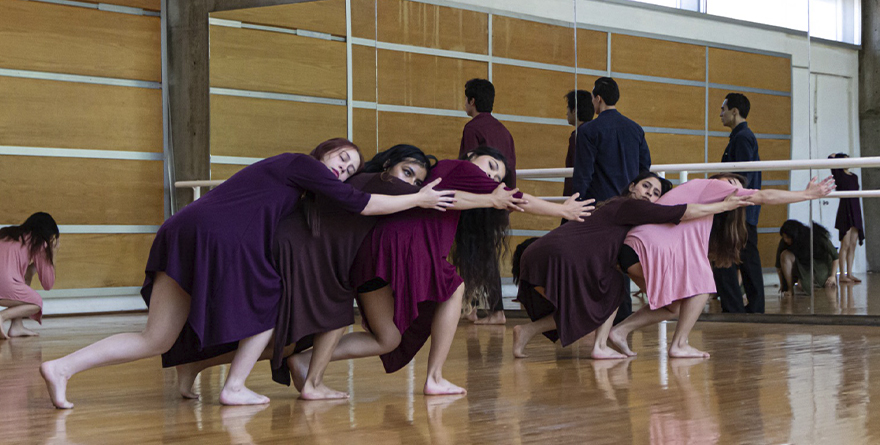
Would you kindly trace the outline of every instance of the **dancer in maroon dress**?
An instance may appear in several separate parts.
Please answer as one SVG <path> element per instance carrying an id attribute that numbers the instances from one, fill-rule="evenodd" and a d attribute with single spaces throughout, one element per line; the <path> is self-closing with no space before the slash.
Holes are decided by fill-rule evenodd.
<path id="1" fill-rule="evenodd" d="M 839 231 L 840 248 L 839 253 L 839 282 L 844 283 L 861 283 L 862 280 L 852 275 L 852 267 L 854 260 L 854 256 L 857 245 L 863 245 L 865 237 L 860 202 L 860 198 L 840 198 L 835 224 L 835 228 Z M 838 191 L 860 191 L 858 176 L 846 169 L 831 169 Z M 848 158 L 849 156 L 843 153 L 829 155 L 829 158 Z"/>
<path id="2" fill-rule="evenodd" d="M 729 210 L 749 204 L 741 198 L 733 197 L 723 202 L 712 204 L 693 204 L 668 206 L 652 204 L 671 188 L 671 183 L 651 172 L 643 172 L 632 181 L 621 196 L 606 201 L 598 206 L 597 210 L 581 224 L 565 224 L 540 238 L 524 249 L 518 248 L 514 258 L 514 276 L 519 285 L 518 299 L 533 322 L 514 327 L 514 357 L 525 357 L 524 348 L 535 335 L 542 333 L 552 341 L 560 340 L 563 347 L 567 346 L 598 328 L 597 338 L 607 336 L 622 298 L 628 295 L 621 272 L 617 268 L 618 253 L 626 235 L 632 227 L 643 224 L 672 224 Z M 627 357 L 607 347 L 604 342 L 596 342 L 591 354 L 595 360 Z"/>
<path id="3" fill-rule="evenodd" d="M 349 212 L 367 214 L 387 214 L 414 207 L 443 209 L 453 201 L 443 192 L 434 191 L 431 183 L 418 194 L 401 196 L 369 195 L 341 182 L 361 168 L 363 158 L 355 145 L 344 139 L 333 139 L 318 146 L 311 155 L 283 154 L 264 160 L 244 169 L 199 200 L 184 208 L 164 223 L 157 234 L 148 260 L 142 294 L 149 307 L 147 325 L 141 333 L 117 334 L 59 359 L 43 363 L 41 370 L 54 405 L 58 408 L 70 408 L 74 405 L 66 400 L 66 383 L 76 373 L 96 367 L 123 363 L 164 353 L 163 364 L 168 366 L 197 355 L 204 349 L 239 341 L 228 377 L 220 396 L 221 404 L 266 404 L 269 399 L 247 389 L 243 383 L 271 337 L 281 293 L 280 278 L 271 263 L 269 250 L 278 222 L 294 209 L 304 191 L 316 192 L 334 200 Z"/>
<path id="4" fill-rule="evenodd" d="M 449 211 L 436 215 L 416 210 L 382 218 L 360 249 L 352 273 L 353 280 L 360 285 L 358 303 L 369 331 L 346 334 L 332 354 L 331 360 L 339 360 L 380 355 L 387 373 L 394 372 L 407 364 L 430 336 L 432 340 L 428 361 L 428 374 L 424 389 L 426 395 L 467 393 L 443 378 L 442 369 L 453 338 L 461 311 L 462 299 L 465 292 L 464 282 L 447 259 L 455 241 L 456 264 L 474 279 L 468 281 L 469 291 L 479 292 L 481 286 L 492 279 L 489 272 L 479 277 L 480 271 L 491 271 L 490 263 L 496 263 L 507 226 L 507 214 L 502 210 L 497 210 L 491 220 L 484 219 L 470 224 L 460 223 L 461 210 L 488 207 L 489 203 L 467 202 L 457 195 L 457 202 Z M 466 160 L 441 160 L 428 178 L 443 177 L 439 188 L 465 191 L 486 197 L 495 191 L 501 182 L 508 179 L 508 170 L 503 157 L 498 151 L 487 147 L 480 147 L 470 153 Z M 527 201 L 520 205 L 525 212 L 580 221 L 592 211 L 591 201 L 577 202 L 575 195 L 563 204 L 552 204 L 528 195 L 521 195 Z M 313 351 L 307 351 L 288 360 L 296 384 L 304 379 Z M 456 230 L 477 233 L 482 229 L 481 236 L 463 237 L 456 234 Z"/>

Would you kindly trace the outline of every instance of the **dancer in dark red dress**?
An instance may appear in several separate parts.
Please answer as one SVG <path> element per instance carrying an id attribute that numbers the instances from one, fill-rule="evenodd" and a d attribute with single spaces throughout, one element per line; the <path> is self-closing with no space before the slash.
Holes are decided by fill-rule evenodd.
<path id="1" fill-rule="evenodd" d="M 514 327 L 514 357 L 525 357 L 524 348 L 535 335 L 542 333 L 553 342 L 560 340 L 563 348 L 597 329 L 597 338 L 606 337 L 622 298 L 628 296 L 622 274 L 617 268 L 618 253 L 628 232 L 632 227 L 643 224 L 676 224 L 682 221 L 722 212 L 747 204 L 741 197 L 713 204 L 694 204 L 667 206 L 654 204 L 664 193 L 671 189 L 671 183 L 651 172 L 643 172 L 632 181 L 621 196 L 601 203 L 595 212 L 581 224 L 565 224 L 536 240 L 525 249 L 518 248 L 514 258 L 514 276 L 519 285 L 518 299 L 532 319 L 531 323 Z M 591 355 L 595 360 L 627 357 L 607 347 L 605 341 L 596 341 Z"/>
<path id="2" fill-rule="evenodd" d="M 341 182 L 361 168 L 363 158 L 355 145 L 344 139 L 333 139 L 318 146 L 311 155 L 285 154 L 266 159 L 244 169 L 201 199 L 184 208 L 164 223 L 157 234 L 147 264 L 142 294 L 150 307 L 147 324 L 143 332 L 114 335 L 64 357 L 43 363 L 41 370 L 54 405 L 58 408 L 72 408 L 73 404 L 66 400 L 66 383 L 76 373 L 96 367 L 123 363 L 164 353 L 163 365 L 176 365 L 176 359 L 187 360 L 207 348 L 238 342 L 238 348 L 220 398 L 222 404 L 266 404 L 269 399 L 247 389 L 243 383 L 271 337 L 281 293 L 279 276 L 272 266 L 269 250 L 278 222 L 294 209 L 304 191 L 312 191 L 332 199 L 349 212 L 367 214 L 387 214 L 414 207 L 443 209 L 453 201 L 446 194 L 432 190 L 433 183 L 417 194 L 401 196 L 369 195 Z"/>
<path id="3" fill-rule="evenodd" d="M 480 271 L 492 270 L 485 265 L 496 263 L 507 224 L 507 214 L 497 209 L 492 220 L 485 220 L 466 225 L 460 222 L 461 210 L 490 207 L 488 197 L 509 174 L 503 155 L 493 149 L 481 147 L 470 153 L 466 160 L 441 160 L 430 174 L 429 179 L 443 177 L 437 188 L 465 191 L 483 196 L 487 202 L 467 202 L 457 195 L 457 203 L 447 212 L 434 215 L 416 210 L 382 218 L 362 245 L 352 271 L 353 280 L 360 285 L 358 302 L 369 331 L 346 334 L 332 354 L 332 360 L 337 360 L 380 355 L 387 372 L 394 372 L 407 364 L 430 336 L 432 340 L 428 361 L 428 374 L 424 389 L 426 395 L 467 393 L 463 389 L 443 379 L 442 369 L 454 335 L 461 311 L 462 298 L 465 292 L 464 282 L 447 259 L 454 242 L 471 239 L 470 243 L 456 242 L 456 263 L 475 279 L 467 283 L 479 292 L 479 286 L 488 281 L 486 274 L 479 280 Z M 528 195 L 521 195 L 525 202 L 520 205 L 525 212 L 580 221 L 592 211 L 591 201 L 577 202 L 575 195 L 564 204 L 552 204 Z M 309 368 L 312 350 L 288 359 L 295 383 L 302 381 Z M 471 231 L 485 229 L 482 235 L 471 238 L 456 235 L 456 231 Z M 314 354 L 321 353 L 315 347 Z"/>
<path id="4" fill-rule="evenodd" d="M 840 198 L 836 219 L 835 226 L 839 233 L 840 246 L 839 253 L 839 282 L 844 283 L 861 283 L 862 280 L 852 275 L 852 267 L 854 260 L 854 256 L 857 245 L 863 245 L 865 239 L 862 213 L 860 203 L 860 198 Z M 838 191 L 860 191 L 858 176 L 846 169 L 831 169 Z M 843 153 L 829 155 L 829 158 L 848 158 L 849 156 Z"/>

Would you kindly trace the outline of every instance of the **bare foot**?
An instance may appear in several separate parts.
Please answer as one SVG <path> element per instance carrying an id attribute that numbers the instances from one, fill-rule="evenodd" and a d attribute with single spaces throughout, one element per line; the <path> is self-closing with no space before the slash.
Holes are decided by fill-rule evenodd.
<path id="1" fill-rule="evenodd" d="M 438 381 L 433 380 L 430 378 L 426 380 L 424 388 L 424 395 L 449 395 L 460 394 L 464 395 L 468 392 L 463 388 L 459 387 L 442 378 Z"/>
<path id="2" fill-rule="evenodd" d="M 862 281 L 862 280 L 852 275 L 847 275 L 846 277 L 850 280 L 856 283 L 861 283 Z"/>
<path id="3" fill-rule="evenodd" d="M 523 352 L 526 345 L 530 339 L 523 331 L 523 325 L 518 325 L 513 327 L 513 354 L 515 358 L 525 358 L 529 356 Z"/>
<path id="4" fill-rule="evenodd" d="M 66 385 L 70 377 L 65 375 L 60 368 L 59 370 L 55 360 L 44 362 L 40 367 L 40 372 L 46 383 L 50 398 L 54 406 L 59 409 L 69 409 L 75 406 L 66 400 Z"/>
<path id="5" fill-rule="evenodd" d="M 844 283 L 853 282 L 852 278 L 851 280 L 847 275 L 845 275 L 842 274 L 838 276 L 838 280 L 840 283 Z"/>
<path id="6" fill-rule="evenodd" d="M 268 397 L 256 393 L 243 386 L 235 390 L 225 387 L 221 391 L 219 399 L 221 404 L 229 406 L 248 405 L 268 404 L 270 400 Z"/>
<path id="7" fill-rule="evenodd" d="M 199 399 L 199 394 L 194 392 L 193 389 L 194 382 L 200 371 L 195 365 L 194 363 L 183 364 L 176 367 L 178 382 L 178 388 L 182 397 L 186 399 Z"/>
<path id="8" fill-rule="evenodd" d="M 474 321 L 474 324 L 481 325 L 504 325 L 506 322 L 506 317 L 503 311 L 490 312 L 487 317 Z"/>
<path id="9" fill-rule="evenodd" d="M 263 406 L 231 407 L 224 407 L 220 409 L 220 416 L 223 427 L 228 432 L 231 443 L 244 444 L 255 443 L 253 439 L 245 427 L 257 413 L 267 408 L 264 404 Z"/>
<path id="10" fill-rule="evenodd" d="M 628 345 L 627 340 L 625 336 L 621 336 L 618 330 L 612 327 L 607 340 L 611 342 L 611 346 L 613 347 L 625 355 L 629 357 L 633 357 L 637 355 L 637 353 L 631 350 Z"/>
<path id="11" fill-rule="evenodd" d="M 463 315 L 462 318 L 470 321 L 474 323 L 475 323 L 479 320 L 476 309 L 475 309 L 468 313 Z"/>
<path id="12" fill-rule="evenodd" d="M 14 324 L 9 327 L 8 333 L 8 337 L 24 337 L 39 336 L 39 333 L 26 328 L 23 326 L 18 326 Z"/>
<path id="13" fill-rule="evenodd" d="M 348 399 L 350 394 L 334 390 L 328 387 L 322 383 L 314 387 L 310 382 L 306 382 L 302 390 L 301 391 L 300 398 L 306 400 L 321 400 L 344 399 Z"/>
<path id="14" fill-rule="evenodd" d="M 611 348 L 606 345 L 595 345 L 591 352 L 591 357 L 596 360 L 604 360 L 625 359 L 629 357 L 624 354 L 618 352 Z"/>
<path id="15" fill-rule="evenodd" d="M 302 393 L 305 385 L 306 378 L 308 374 L 311 355 L 303 352 L 289 357 L 288 356 L 287 363 L 294 386 L 298 391 Z"/>
<path id="16" fill-rule="evenodd" d="M 711 354 L 697 349 L 687 344 L 683 346 L 678 346 L 674 345 L 670 346 L 668 354 L 670 358 L 709 358 Z"/>

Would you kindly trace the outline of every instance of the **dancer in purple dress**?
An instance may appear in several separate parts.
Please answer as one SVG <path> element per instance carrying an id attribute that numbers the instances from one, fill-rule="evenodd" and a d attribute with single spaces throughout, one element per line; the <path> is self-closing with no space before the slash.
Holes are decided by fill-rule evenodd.
<path id="1" fill-rule="evenodd" d="M 353 281 L 359 284 L 359 305 L 368 331 L 345 334 L 332 354 L 331 361 L 380 355 L 387 373 L 394 372 L 407 364 L 431 336 L 432 340 L 428 361 L 428 376 L 423 390 L 426 395 L 463 394 L 467 391 L 442 378 L 442 368 L 451 345 L 461 312 L 466 282 L 468 291 L 477 294 L 491 281 L 508 224 L 506 211 L 498 209 L 490 214 L 460 210 L 490 208 L 490 195 L 497 191 L 499 183 L 507 182 L 509 171 L 501 153 L 485 146 L 466 154 L 464 160 L 443 160 L 433 169 L 428 179 L 443 177 L 437 188 L 465 191 L 481 196 L 486 202 L 468 201 L 457 195 L 457 201 L 450 211 L 436 215 L 416 210 L 382 218 L 361 247 L 352 272 Z M 592 211 L 591 201 L 577 202 L 575 195 L 563 204 L 549 203 L 528 195 L 521 195 L 527 201 L 520 204 L 525 212 L 580 221 Z M 296 384 L 313 371 L 309 366 L 312 354 L 321 353 L 317 349 L 294 355 L 288 362 Z M 446 259 L 454 245 L 453 265 Z M 474 219 L 465 222 L 465 214 L 473 215 Z M 464 279 L 455 272 L 458 265 Z"/>
<path id="2" fill-rule="evenodd" d="M 860 203 L 860 198 L 840 198 L 836 219 L 835 226 L 839 233 L 840 246 L 839 253 L 839 282 L 844 283 L 861 283 L 862 280 L 852 275 L 852 267 L 854 260 L 854 256 L 857 245 L 863 245 L 865 239 L 862 214 Z M 860 191 L 858 176 L 846 169 L 832 169 L 831 172 L 839 191 Z M 849 158 L 845 153 L 839 153 L 828 156 L 830 158 Z"/>
<path id="3" fill-rule="evenodd" d="M 244 169 L 199 200 L 191 204 L 166 221 L 157 233 L 148 261 L 142 294 L 149 307 L 147 325 L 141 333 L 127 333 L 114 335 L 64 357 L 43 363 L 40 369 L 56 408 L 72 408 L 73 404 L 66 400 L 66 383 L 76 373 L 96 367 L 122 363 L 162 354 L 164 366 L 174 365 L 207 348 L 239 342 L 228 377 L 220 396 L 221 403 L 235 405 L 268 403 L 268 398 L 249 391 L 243 383 L 271 337 L 281 293 L 280 278 L 271 263 L 270 247 L 278 222 L 293 210 L 306 190 L 328 197 L 350 212 L 366 214 L 388 214 L 417 206 L 430 209 L 444 209 L 454 201 L 447 193 L 434 191 L 431 183 L 418 194 L 400 196 L 368 195 L 342 182 L 361 168 L 361 152 L 349 141 L 340 138 L 323 142 L 310 155 L 284 154 L 266 159 Z"/>

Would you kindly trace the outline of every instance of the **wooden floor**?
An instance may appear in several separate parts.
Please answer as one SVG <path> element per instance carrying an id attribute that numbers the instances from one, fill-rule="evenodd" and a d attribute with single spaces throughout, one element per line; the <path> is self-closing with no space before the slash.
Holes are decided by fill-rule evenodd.
<path id="1" fill-rule="evenodd" d="M 351 391 L 352 399 L 338 403 L 297 401 L 295 391 L 271 382 L 266 362 L 257 365 L 248 385 L 272 398 L 271 405 L 258 407 L 221 407 L 216 400 L 225 369 L 208 370 L 200 378 L 201 401 L 185 401 L 176 396 L 174 371 L 162 370 L 158 358 L 90 371 L 76 376 L 70 383 L 68 398 L 78 406 L 70 411 L 53 410 L 38 372 L 39 362 L 63 355 L 112 333 L 137 330 L 146 322 L 144 314 L 46 319 L 39 338 L 0 340 L 0 443 L 198 443 L 435 444 L 540 443 L 651 444 L 688 443 L 880 443 L 880 403 L 870 403 L 880 396 L 880 328 L 698 322 L 691 343 L 714 354 L 707 360 L 667 360 L 664 347 L 675 326 L 673 322 L 633 334 L 637 359 L 601 362 L 589 359 L 589 345 L 583 342 L 564 349 L 538 337 L 528 346 L 529 359 L 512 359 L 511 327 L 523 320 L 510 320 L 507 327 L 460 326 L 444 375 L 470 391 L 466 397 L 426 397 L 422 395 L 427 347 L 407 369 L 385 376 L 376 358 L 333 363 L 326 378 L 330 386 Z"/>

